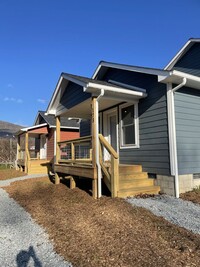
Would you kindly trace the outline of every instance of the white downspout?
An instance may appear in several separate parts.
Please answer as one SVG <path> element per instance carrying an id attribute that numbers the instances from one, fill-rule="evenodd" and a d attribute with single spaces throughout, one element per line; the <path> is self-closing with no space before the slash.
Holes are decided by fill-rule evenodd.
<path id="1" fill-rule="evenodd" d="M 173 170 L 175 178 L 175 197 L 178 198 L 179 198 L 179 185 L 178 168 L 178 162 L 177 149 L 176 132 L 175 112 L 174 95 L 175 91 L 176 91 L 182 87 L 186 84 L 187 80 L 188 79 L 184 78 L 183 79 L 182 83 L 181 83 L 175 87 L 174 88 L 169 88 L 170 97 L 171 105 L 171 122 L 170 122 L 172 127 L 171 132 L 172 130 L 173 142 L 172 155 L 174 159 L 173 166 Z M 171 83 L 170 86 L 171 87 Z"/>
<path id="2" fill-rule="evenodd" d="M 96 115 L 95 113 L 96 119 L 96 138 L 97 142 L 96 153 L 96 160 L 97 170 L 98 186 L 98 198 L 100 198 L 102 194 L 101 178 L 102 178 L 101 168 L 99 160 L 99 102 L 100 98 L 104 95 L 104 89 L 101 89 L 101 93 L 98 96 L 96 100 Z"/>

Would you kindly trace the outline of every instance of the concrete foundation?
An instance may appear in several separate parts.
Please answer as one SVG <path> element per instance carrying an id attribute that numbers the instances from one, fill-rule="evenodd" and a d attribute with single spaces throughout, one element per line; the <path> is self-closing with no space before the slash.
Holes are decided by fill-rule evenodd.
<path id="1" fill-rule="evenodd" d="M 174 176 L 167 176 L 157 175 L 157 176 L 155 180 L 155 185 L 161 186 L 160 187 L 161 189 L 161 193 L 164 193 L 168 195 L 175 196 L 175 187 Z M 200 177 L 199 179 L 193 178 L 193 174 L 188 174 L 186 175 L 179 175 L 179 192 L 182 193 L 186 193 L 184 192 L 190 191 L 196 187 L 200 186 Z"/>

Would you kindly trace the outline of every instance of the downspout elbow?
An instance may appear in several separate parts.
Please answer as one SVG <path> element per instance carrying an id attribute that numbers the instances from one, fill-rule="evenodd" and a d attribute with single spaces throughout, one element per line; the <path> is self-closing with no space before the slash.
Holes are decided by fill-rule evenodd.
<path id="1" fill-rule="evenodd" d="M 173 89 L 172 87 L 172 92 L 175 92 L 176 91 L 185 85 L 187 81 L 187 78 L 184 77 L 182 83 L 181 83 L 175 87 Z"/>

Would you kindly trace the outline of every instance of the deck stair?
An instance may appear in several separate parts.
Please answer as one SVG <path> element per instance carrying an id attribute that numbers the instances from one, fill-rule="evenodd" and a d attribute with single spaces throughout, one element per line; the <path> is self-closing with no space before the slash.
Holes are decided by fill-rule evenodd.
<path id="1" fill-rule="evenodd" d="M 160 187 L 154 185 L 154 180 L 148 178 L 148 174 L 147 173 L 142 171 L 142 166 L 140 165 L 119 165 L 119 175 L 118 192 L 117 196 L 120 197 L 124 198 L 125 197 L 134 196 L 138 194 L 144 194 L 142 193 L 151 194 L 156 194 L 160 191 Z M 106 177 L 104 177 L 104 179 L 105 183 L 110 190 L 108 181 L 105 181 Z M 109 166 L 106 168 L 110 168 Z"/>
<path id="2" fill-rule="evenodd" d="M 28 174 L 48 174 L 48 169 L 49 161 L 45 160 L 30 160 L 28 163 Z"/>

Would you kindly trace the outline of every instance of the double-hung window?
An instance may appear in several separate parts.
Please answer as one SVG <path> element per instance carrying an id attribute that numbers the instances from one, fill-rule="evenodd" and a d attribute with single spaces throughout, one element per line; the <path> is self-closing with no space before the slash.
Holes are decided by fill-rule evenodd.
<path id="1" fill-rule="evenodd" d="M 139 145 L 139 140 L 138 121 L 138 104 L 136 103 L 134 104 L 127 104 L 120 106 L 120 148 L 131 148 L 138 147 Z"/>

